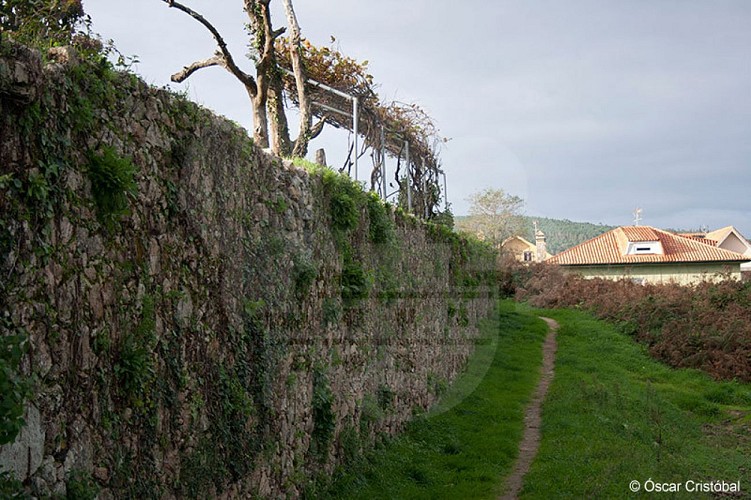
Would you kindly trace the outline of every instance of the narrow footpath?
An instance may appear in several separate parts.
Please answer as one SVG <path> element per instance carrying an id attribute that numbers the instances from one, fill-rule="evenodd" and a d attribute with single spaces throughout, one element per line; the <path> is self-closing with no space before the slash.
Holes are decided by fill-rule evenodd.
<path id="1" fill-rule="evenodd" d="M 559 325 L 555 320 L 549 318 L 541 317 L 549 325 L 549 332 L 543 345 L 543 362 L 541 368 L 541 377 L 533 397 L 525 411 L 525 428 L 523 438 L 519 447 L 519 455 L 513 470 L 506 482 L 505 494 L 500 499 L 505 500 L 517 499 L 522 488 L 524 476 L 529 470 L 538 450 L 541 437 L 540 427 L 541 423 L 541 407 L 554 375 L 555 355 L 557 347 L 556 335 Z"/>

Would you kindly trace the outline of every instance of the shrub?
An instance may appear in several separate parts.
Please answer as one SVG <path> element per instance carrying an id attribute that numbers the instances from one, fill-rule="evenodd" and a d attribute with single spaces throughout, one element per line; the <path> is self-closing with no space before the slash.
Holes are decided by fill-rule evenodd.
<path id="1" fill-rule="evenodd" d="M 89 473 L 79 469 L 72 469 L 69 474 L 66 483 L 66 498 L 72 500 L 94 500 L 99 495 L 99 488 L 98 486 Z"/>
<path id="2" fill-rule="evenodd" d="M 658 359 L 672 366 L 702 369 L 716 378 L 751 381 L 751 283 L 728 280 L 717 283 L 705 282 L 690 286 L 681 286 L 676 284 L 642 285 L 625 280 L 584 279 L 575 275 L 562 273 L 559 268 L 547 265 L 525 266 L 506 263 L 502 269 L 501 289 L 506 293 L 515 293 L 516 297 L 538 307 L 575 307 L 589 310 L 600 318 L 614 322 L 625 332 L 648 346 L 651 354 Z"/>
<path id="3" fill-rule="evenodd" d="M 12 500 L 20 500 L 28 497 L 24 493 L 22 482 L 16 479 L 14 474 L 8 471 L 0 470 L 0 498 Z"/>
<path id="4" fill-rule="evenodd" d="M 0 28 L 11 33 L 20 42 L 35 45 L 49 46 L 69 44 L 73 40 L 73 36 L 86 20 L 81 0 L 52 1 L 48 0 L 29 1 L 17 0 L 6 0 L 0 6 Z"/>
<path id="5" fill-rule="evenodd" d="M 378 404 L 381 409 L 385 411 L 392 410 L 394 406 L 395 394 L 393 390 L 387 385 L 382 384 L 378 386 L 377 394 L 377 398 Z"/>
<path id="6" fill-rule="evenodd" d="M 333 227 L 337 230 L 346 232 L 355 229 L 359 222 L 360 217 L 359 206 L 365 195 L 362 191 L 359 185 L 347 177 L 337 173 L 328 169 L 321 169 L 322 181 L 323 187 L 330 200 L 330 210 Z"/>

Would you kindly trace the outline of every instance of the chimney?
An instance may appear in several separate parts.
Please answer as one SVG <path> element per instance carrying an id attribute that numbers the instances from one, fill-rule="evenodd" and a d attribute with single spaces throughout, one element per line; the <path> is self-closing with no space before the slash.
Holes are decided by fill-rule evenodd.
<path id="1" fill-rule="evenodd" d="M 321 149 L 316 150 L 315 155 L 315 163 L 322 166 L 327 166 L 327 163 L 325 151 L 322 147 Z"/>
<path id="2" fill-rule="evenodd" d="M 547 253 L 546 248 L 546 239 L 545 234 L 538 228 L 538 224 L 535 220 L 534 224 L 535 228 L 536 259 L 536 262 L 543 262 L 546 258 Z"/>

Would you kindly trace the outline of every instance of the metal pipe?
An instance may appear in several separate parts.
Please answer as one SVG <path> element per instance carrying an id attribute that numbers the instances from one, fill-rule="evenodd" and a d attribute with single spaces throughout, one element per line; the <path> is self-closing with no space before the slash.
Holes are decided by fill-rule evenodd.
<path id="1" fill-rule="evenodd" d="M 310 103 L 315 106 L 319 107 L 325 110 L 343 115 L 348 117 L 351 116 L 351 112 L 345 112 L 327 105 L 313 101 L 313 102 Z"/>
<path id="2" fill-rule="evenodd" d="M 408 212 L 412 213 L 412 204 L 411 181 L 410 154 L 409 142 L 405 140 L 404 142 L 405 146 L 406 154 L 406 172 L 407 194 Z"/>
<path id="3" fill-rule="evenodd" d="M 354 97 L 350 95 L 315 80 L 308 78 L 307 77 L 306 82 L 335 94 L 341 97 L 352 100 Z M 294 73 L 286 68 L 280 67 L 282 71 L 294 77 Z"/>
<path id="4" fill-rule="evenodd" d="M 356 97 L 352 97 L 353 109 L 353 124 L 354 146 L 354 178 L 357 183 L 358 180 L 358 154 L 359 156 L 358 147 L 358 133 L 359 111 L 358 98 Z"/>
<path id="5" fill-rule="evenodd" d="M 386 170 L 385 157 L 386 159 L 385 136 L 384 127 L 381 123 L 381 171 L 382 189 L 384 202 L 387 198 L 387 189 Z"/>
<path id="6" fill-rule="evenodd" d="M 447 213 L 448 210 L 448 205 L 447 186 L 446 175 L 444 171 L 440 171 L 443 176 L 444 184 L 444 208 Z"/>
<path id="7" fill-rule="evenodd" d="M 423 211 L 423 215 L 426 220 L 428 217 L 428 213 L 427 182 L 425 168 L 425 160 L 423 156 L 422 161 L 422 169 L 421 173 L 422 181 L 422 186 L 423 194 L 422 199 L 424 207 Z"/>

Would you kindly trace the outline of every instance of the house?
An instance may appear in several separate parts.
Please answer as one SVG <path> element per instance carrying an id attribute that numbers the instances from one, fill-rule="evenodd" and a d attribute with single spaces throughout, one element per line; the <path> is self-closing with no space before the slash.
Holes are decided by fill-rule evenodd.
<path id="1" fill-rule="evenodd" d="M 534 244 L 520 236 L 513 236 L 504 240 L 501 244 L 501 250 L 502 254 L 512 255 L 518 261 L 530 263 L 535 262 L 542 262 L 551 257 L 551 254 L 547 252 L 546 245 L 546 238 L 544 233 L 539 229 L 535 222 L 535 238 L 536 242 Z"/>
<path id="2" fill-rule="evenodd" d="M 641 283 L 668 283 L 689 284 L 709 279 L 719 279 L 720 275 L 726 275 L 739 280 L 741 276 L 740 264 L 751 261 L 751 257 L 711 244 L 692 235 L 679 235 L 647 226 L 626 226 L 616 228 L 562 252 L 546 260 L 547 263 L 556 264 L 587 277 L 599 277 L 609 279 L 628 278 Z"/>
<path id="3" fill-rule="evenodd" d="M 738 253 L 751 258 L 751 243 L 733 226 L 729 226 L 706 233 L 699 233 L 683 234 L 683 235 L 711 245 Z M 741 264 L 741 271 L 746 272 L 751 272 L 751 262 Z"/>

